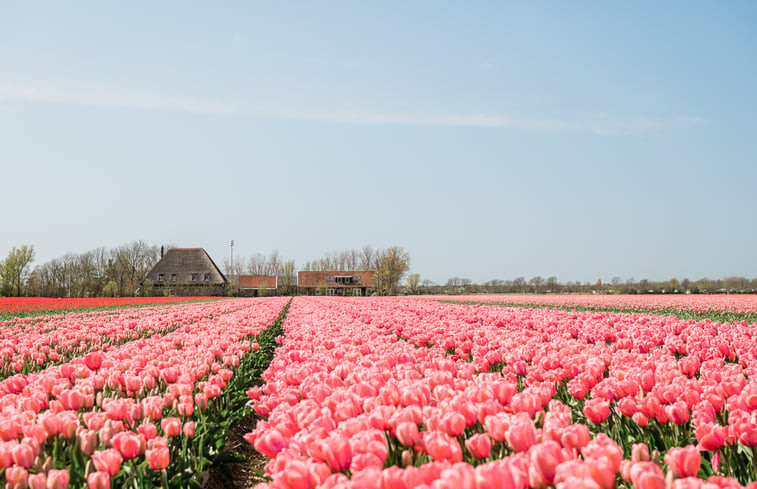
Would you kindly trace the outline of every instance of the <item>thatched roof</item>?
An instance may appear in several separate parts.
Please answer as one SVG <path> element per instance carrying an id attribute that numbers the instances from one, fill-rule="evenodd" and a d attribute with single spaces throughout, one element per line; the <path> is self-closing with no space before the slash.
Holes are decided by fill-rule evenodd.
<path id="1" fill-rule="evenodd" d="M 222 285 L 226 284 L 226 278 L 203 248 L 172 248 L 167 251 L 161 259 L 146 276 L 144 280 L 149 280 L 155 285 L 181 286 L 190 285 Z"/>

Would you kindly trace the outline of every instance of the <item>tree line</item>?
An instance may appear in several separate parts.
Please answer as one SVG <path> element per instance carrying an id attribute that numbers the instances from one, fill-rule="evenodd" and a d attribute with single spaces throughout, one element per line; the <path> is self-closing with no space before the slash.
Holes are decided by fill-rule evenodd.
<path id="1" fill-rule="evenodd" d="M 673 278 L 662 281 L 629 278 L 624 281 L 619 277 L 614 277 L 607 283 L 601 281 L 593 282 L 570 281 L 563 283 L 559 282 L 555 276 L 548 277 L 536 276 L 529 279 L 522 276 L 509 280 L 496 279 L 480 283 L 475 283 L 469 279 L 458 277 L 452 277 L 443 284 L 438 284 L 428 280 L 411 283 L 409 276 L 405 287 L 408 293 L 425 294 L 463 294 L 492 293 L 547 293 L 551 294 L 564 293 L 644 294 L 702 294 L 735 293 L 748 294 L 757 293 L 757 278 L 729 277 L 718 279 L 703 278 L 693 281 L 687 278 L 681 279 Z"/>
<path id="2" fill-rule="evenodd" d="M 81 297 L 107 297 L 143 295 L 149 295 L 151 291 L 140 289 L 140 282 L 160 258 L 160 247 L 139 240 L 114 248 L 101 247 L 82 253 L 69 253 L 31 269 L 35 254 L 33 245 L 25 245 L 12 249 L 6 258 L 0 264 L 0 294 L 7 296 L 35 296 L 60 298 Z"/>
<path id="3" fill-rule="evenodd" d="M 360 249 L 348 249 L 327 253 L 320 258 L 305 262 L 301 271 L 376 271 L 376 293 L 380 295 L 419 294 L 532 293 L 683 294 L 742 293 L 757 293 L 757 278 L 729 277 L 718 279 L 702 278 L 695 280 L 673 278 L 663 281 L 614 277 L 608 282 L 559 282 L 556 276 L 527 278 L 522 276 L 509 280 L 497 279 L 479 283 L 460 277 L 451 277 L 444 285 L 421 279 L 418 273 L 408 274 L 410 267 L 410 255 L 400 245 L 378 250 L 368 244 Z M 145 276 L 160 259 L 160 247 L 138 240 L 113 248 L 100 247 L 83 253 L 69 253 L 32 268 L 36 253 L 32 244 L 12 248 L 4 260 L 0 260 L 0 296 L 86 297 L 152 295 L 151 287 L 139 285 Z M 224 261 L 226 275 L 229 279 L 228 293 L 235 296 L 238 292 L 238 276 L 243 275 L 278 276 L 278 287 L 274 293 L 282 295 L 297 294 L 297 268 L 294 259 L 285 259 L 275 251 L 268 255 L 258 253 L 232 262 L 228 256 Z"/>
<path id="4" fill-rule="evenodd" d="M 402 281 L 409 269 L 410 259 L 408 252 L 398 245 L 383 249 L 375 249 L 369 244 L 360 249 L 348 249 L 326 253 L 323 257 L 305 262 L 300 271 L 366 271 L 371 270 L 376 272 L 376 293 L 380 295 L 395 295 L 400 294 Z M 297 270 L 294 260 L 286 260 L 275 251 L 268 256 L 258 253 L 246 259 L 240 257 L 232 263 L 230 257 L 224 260 L 225 272 L 230 279 L 230 293 L 234 295 L 235 278 L 245 274 L 252 275 L 278 276 L 278 286 L 276 293 L 283 295 L 290 295 L 296 292 Z"/>

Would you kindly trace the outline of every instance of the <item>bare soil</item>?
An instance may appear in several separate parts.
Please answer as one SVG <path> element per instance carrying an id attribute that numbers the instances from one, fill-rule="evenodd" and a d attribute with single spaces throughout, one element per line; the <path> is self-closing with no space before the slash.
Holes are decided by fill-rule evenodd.
<path id="1" fill-rule="evenodd" d="M 228 462 L 211 466 L 203 489 L 251 489 L 266 480 L 259 476 L 254 471 L 262 472 L 266 464 L 270 459 L 258 453 L 253 446 L 243 439 L 243 435 L 254 430 L 258 418 L 253 414 L 242 419 L 229 434 L 223 450 L 237 453 L 244 457 L 244 462 Z"/>

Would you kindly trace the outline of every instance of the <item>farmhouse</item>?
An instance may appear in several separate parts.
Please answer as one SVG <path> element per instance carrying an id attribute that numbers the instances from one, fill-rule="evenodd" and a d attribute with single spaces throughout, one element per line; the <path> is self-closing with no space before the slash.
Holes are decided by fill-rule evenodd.
<path id="1" fill-rule="evenodd" d="M 300 271 L 298 274 L 298 289 L 300 294 L 305 295 L 326 294 L 324 295 L 355 296 L 359 296 L 370 295 L 376 287 L 376 271 Z"/>
<path id="2" fill-rule="evenodd" d="M 154 295 L 191 296 L 217 296 L 225 294 L 226 286 L 226 278 L 203 248 L 172 248 L 162 255 L 160 260 L 146 276 L 141 285 L 149 281 L 152 285 Z"/>
<path id="3" fill-rule="evenodd" d="M 247 275 L 241 275 L 238 277 L 239 285 L 239 296 L 256 297 L 264 294 L 265 290 L 275 290 L 278 285 L 278 276 Z"/>

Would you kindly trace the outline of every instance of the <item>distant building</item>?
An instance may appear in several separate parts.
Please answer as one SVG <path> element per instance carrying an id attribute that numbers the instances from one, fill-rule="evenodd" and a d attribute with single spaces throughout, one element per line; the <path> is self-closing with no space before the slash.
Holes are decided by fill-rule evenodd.
<path id="1" fill-rule="evenodd" d="M 298 274 L 298 289 L 300 294 L 307 295 L 317 295 L 363 296 L 372 294 L 376 286 L 376 271 L 300 271 Z"/>
<path id="2" fill-rule="evenodd" d="M 162 255 L 160 260 L 147 275 L 142 283 L 143 287 L 148 280 L 152 285 L 154 295 L 191 296 L 217 296 L 224 295 L 226 291 L 226 278 L 203 248 L 172 248 Z"/>
<path id="3" fill-rule="evenodd" d="M 238 279 L 239 287 L 239 296 L 254 297 L 263 295 L 268 290 L 276 290 L 278 285 L 278 278 L 274 276 L 239 275 Z"/>

